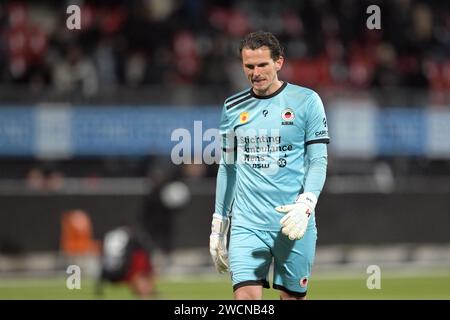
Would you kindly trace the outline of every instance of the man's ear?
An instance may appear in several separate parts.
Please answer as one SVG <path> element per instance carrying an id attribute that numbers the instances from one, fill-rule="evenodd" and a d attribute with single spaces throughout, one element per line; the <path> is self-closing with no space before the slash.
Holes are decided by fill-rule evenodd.
<path id="1" fill-rule="evenodd" d="M 284 62 L 284 58 L 285 57 L 281 56 L 275 61 L 276 72 L 277 71 L 281 70 L 282 67 Z"/>

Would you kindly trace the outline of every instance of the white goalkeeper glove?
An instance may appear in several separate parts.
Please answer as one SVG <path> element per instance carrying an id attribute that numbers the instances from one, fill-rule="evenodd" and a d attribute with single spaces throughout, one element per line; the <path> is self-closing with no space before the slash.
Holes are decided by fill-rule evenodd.
<path id="1" fill-rule="evenodd" d="M 317 196 L 310 192 L 300 194 L 295 203 L 286 205 L 279 206 L 275 208 L 278 212 L 287 214 L 280 220 L 280 222 L 282 229 L 282 233 L 289 237 L 290 240 L 295 240 L 301 239 L 304 235 L 306 231 L 310 217 L 313 213 L 317 202 Z"/>
<path id="2" fill-rule="evenodd" d="M 228 260 L 227 241 L 227 237 L 229 225 L 229 219 L 220 215 L 215 213 L 212 220 L 211 231 L 209 245 L 210 253 L 214 263 L 216 269 L 219 273 L 223 273 L 228 272 Z"/>

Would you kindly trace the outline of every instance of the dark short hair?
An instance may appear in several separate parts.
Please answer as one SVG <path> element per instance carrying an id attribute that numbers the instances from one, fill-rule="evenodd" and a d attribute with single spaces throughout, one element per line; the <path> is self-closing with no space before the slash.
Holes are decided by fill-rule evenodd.
<path id="1" fill-rule="evenodd" d="M 274 61 L 279 59 L 280 57 L 284 55 L 283 48 L 280 44 L 278 40 L 272 33 L 263 31 L 257 31 L 247 35 L 240 43 L 239 52 L 241 56 L 242 51 L 245 47 L 252 50 L 255 50 L 261 47 L 265 46 L 269 48 L 271 55 L 271 57 Z"/>

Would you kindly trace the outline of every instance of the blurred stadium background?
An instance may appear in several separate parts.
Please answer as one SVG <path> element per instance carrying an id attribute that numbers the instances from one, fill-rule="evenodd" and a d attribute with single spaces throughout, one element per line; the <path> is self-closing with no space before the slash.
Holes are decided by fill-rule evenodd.
<path id="1" fill-rule="evenodd" d="M 214 274 L 207 246 L 214 200 L 216 165 L 198 164 L 172 165 L 170 151 L 179 142 L 170 140 L 174 128 L 185 128 L 198 138 L 208 129 L 217 127 L 222 102 L 227 96 L 247 86 L 236 51 L 239 39 L 250 31 L 264 29 L 275 33 L 285 46 L 287 59 L 280 79 L 315 89 L 324 100 L 332 139 L 329 148 L 328 178 L 318 206 L 318 247 L 310 298 L 450 299 L 450 10 L 448 1 L 397 0 L 393 1 L 326 0 L 292 1 L 120 0 L 96 1 L 1 1 L 0 11 L 0 299 L 35 298 L 95 298 L 92 285 L 99 270 L 100 251 L 106 231 L 127 224 L 146 237 L 159 278 L 160 297 L 168 299 L 231 299 L 231 289 L 227 277 Z M 79 293 L 65 289 L 66 268 L 70 263 L 82 266 L 84 288 Z M 382 272 L 382 290 L 366 289 L 367 266 L 378 265 Z M 81 6 L 81 30 L 66 29 L 67 7 L 73 3 Z M 381 31 L 366 28 L 367 6 L 374 4 L 381 8 Z M 126 289 L 110 287 L 109 298 L 133 298 Z M 202 148 L 194 147 L 191 159 L 200 159 Z M 73 213 L 82 214 L 73 226 L 68 216 Z"/>

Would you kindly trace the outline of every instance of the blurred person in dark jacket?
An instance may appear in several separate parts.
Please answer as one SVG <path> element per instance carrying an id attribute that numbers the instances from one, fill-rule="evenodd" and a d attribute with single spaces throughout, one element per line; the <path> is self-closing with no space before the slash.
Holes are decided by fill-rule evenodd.
<path id="1" fill-rule="evenodd" d="M 146 197 L 143 210 L 139 218 L 143 228 L 156 247 L 165 257 L 169 257 L 173 250 L 174 228 L 174 216 L 176 212 L 185 207 L 190 201 L 190 191 L 183 179 L 181 170 L 170 167 L 164 164 L 156 164 L 151 168 L 149 176 L 152 185 L 150 193 Z"/>
<path id="2" fill-rule="evenodd" d="M 134 294 L 138 297 L 144 299 L 152 298 L 155 293 L 155 288 L 156 276 L 150 252 L 146 246 L 145 241 L 133 228 L 124 225 L 113 229 L 107 232 L 104 237 L 102 249 L 101 262 L 101 271 L 98 283 L 97 290 L 99 294 L 103 294 L 103 284 L 106 282 L 117 284 L 118 283 L 126 283 Z"/>

